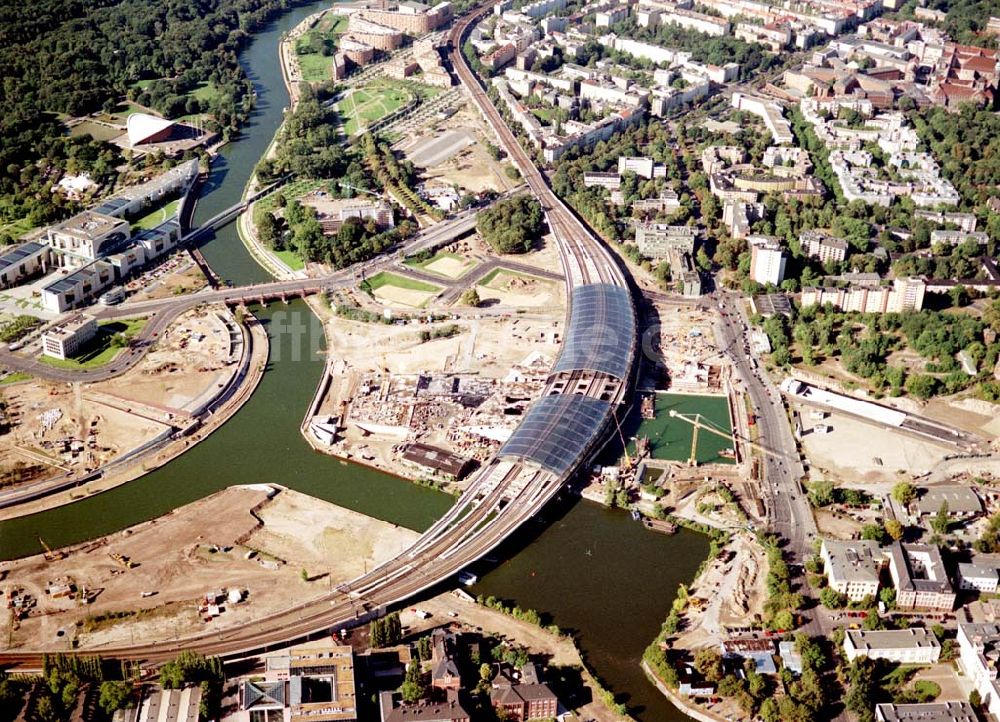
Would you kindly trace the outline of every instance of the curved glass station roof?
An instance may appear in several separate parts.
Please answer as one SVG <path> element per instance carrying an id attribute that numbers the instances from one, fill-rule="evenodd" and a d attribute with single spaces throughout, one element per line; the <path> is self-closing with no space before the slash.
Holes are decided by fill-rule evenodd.
<path id="1" fill-rule="evenodd" d="M 543 396 L 533 405 L 500 451 L 500 456 L 512 456 L 533 461 L 557 476 L 561 476 L 574 466 L 590 444 L 598 435 L 612 408 L 608 402 L 581 395 L 570 394 Z"/>
<path id="2" fill-rule="evenodd" d="M 562 351 L 553 368 L 553 373 L 578 370 L 598 371 L 622 379 L 627 376 L 630 355 L 635 343 L 635 318 L 628 289 L 609 284 L 588 284 L 574 288 L 571 295 L 571 315 Z"/>

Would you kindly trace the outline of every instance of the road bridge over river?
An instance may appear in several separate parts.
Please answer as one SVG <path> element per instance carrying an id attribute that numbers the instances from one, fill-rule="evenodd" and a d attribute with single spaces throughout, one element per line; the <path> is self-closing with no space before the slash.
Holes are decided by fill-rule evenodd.
<path id="1" fill-rule="evenodd" d="M 395 558 L 324 595 L 244 625 L 180 639 L 95 650 L 105 656 L 160 664 L 185 649 L 230 657 L 244 656 L 363 622 L 454 575 L 495 548 L 544 507 L 600 446 L 615 423 L 617 409 L 630 391 L 636 359 L 636 317 L 626 277 L 612 255 L 556 197 L 500 117 L 460 53 L 461 41 L 473 21 L 491 8 L 489 4 L 458 20 L 451 32 L 452 60 L 460 79 L 544 207 L 560 253 L 569 295 L 567 330 L 564 343 L 543 392 L 497 455 L 482 467 L 453 507 L 410 547 Z M 0 664 L 32 666 L 40 663 L 40 652 L 0 653 Z M 269 294 L 304 292 L 315 280 L 267 284 Z M 252 288 L 213 292 L 218 300 L 245 298 Z M 365 264 L 373 269 L 387 261 L 379 260 Z"/>

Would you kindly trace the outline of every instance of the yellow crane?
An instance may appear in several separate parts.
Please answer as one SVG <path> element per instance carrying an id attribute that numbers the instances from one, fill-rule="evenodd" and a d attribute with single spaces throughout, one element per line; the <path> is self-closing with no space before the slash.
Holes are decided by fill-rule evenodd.
<path id="1" fill-rule="evenodd" d="M 699 429 L 703 429 L 709 432 L 728 440 L 733 441 L 738 438 L 745 443 L 767 455 L 778 458 L 785 458 L 786 455 L 768 448 L 752 440 L 722 431 L 707 423 L 703 422 L 701 414 L 689 415 L 681 413 L 672 408 L 669 413 L 670 417 L 680 419 L 692 425 L 693 429 L 692 443 L 690 459 L 690 464 L 697 464 L 696 447 Z"/>

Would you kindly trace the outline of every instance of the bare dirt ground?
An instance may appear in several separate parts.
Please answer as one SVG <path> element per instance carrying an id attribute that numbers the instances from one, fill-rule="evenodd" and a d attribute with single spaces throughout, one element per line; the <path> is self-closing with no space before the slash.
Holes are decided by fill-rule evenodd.
<path id="1" fill-rule="evenodd" d="M 539 314 L 524 314 L 514 318 L 462 318 L 450 321 L 463 331 L 451 337 L 420 342 L 420 331 L 435 328 L 423 324 L 391 325 L 350 321 L 327 313 L 326 326 L 329 359 L 334 363 L 343 361 L 347 369 L 360 373 L 387 369 L 392 373 L 406 374 L 427 371 L 474 372 L 490 378 L 500 378 L 515 364 L 535 350 L 553 358 L 560 347 L 552 339 L 560 333 L 563 324 L 561 309 L 556 308 Z"/>
<path id="2" fill-rule="evenodd" d="M 508 257 L 520 263 L 532 266 L 555 273 L 562 274 L 563 269 L 557 247 L 551 234 L 547 234 L 539 238 L 534 247 L 530 252 L 523 254 L 515 254 Z M 480 255 L 497 256 L 478 234 L 474 234 L 467 242 L 469 248 Z"/>
<path id="3" fill-rule="evenodd" d="M 75 635 L 81 648 L 90 649 L 117 643 L 178 637 L 204 629 L 207 624 L 219 629 L 287 607 L 290 592 L 302 600 L 327 592 L 333 585 L 356 576 L 397 553 L 416 539 L 417 533 L 284 489 L 270 500 L 264 487 L 235 487 L 217 493 L 157 519 L 77 547 L 64 559 L 47 562 L 40 556 L 4 563 L 0 589 L 7 595 L 17 586 L 40 601 L 35 613 L 11 628 L 5 609 L 1 623 L 12 631 L 0 641 L 0 646 L 66 649 Z M 203 623 L 197 610 L 206 591 L 240 589 L 245 599 L 237 604 L 223 603 L 222 615 Z M 73 598 L 51 599 L 43 591 L 51 581 L 67 581 L 97 597 L 87 606 Z M 127 570 L 108 555 L 113 553 L 126 555 L 138 565 Z M 259 561 L 277 561 L 277 569 L 266 569 Z M 117 613 L 127 614 L 119 620 L 106 618 Z M 311 581 L 300 578 L 304 568 Z M 262 524 L 250 513 L 256 510 Z"/>
<path id="4" fill-rule="evenodd" d="M 494 160 L 488 153 L 485 143 L 490 141 L 490 137 L 486 131 L 481 117 L 471 104 L 465 103 L 456 113 L 446 120 L 439 121 L 409 142 L 397 144 L 396 148 L 407 148 L 414 145 L 436 133 L 449 129 L 472 130 L 477 142 L 468 146 L 452 157 L 423 171 L 422 176 L 427 180 L 436 180 L 457 186 L 465 192 L 477 193 L 486 190 L 494 190 L 502 193 L 516 186 L 519 181 L 512 179 L 504 173 L 501 162 Z"/>
<path id="5" fill-rule="evenodd" d="M 834 513 L 824 509 L 816 509 L 814 515 L 821 536 L 839 539 L 851 539 L 855 534 L 860 533 L 863 524 L 849 516 L 840 512 Z"/>
<path id="6" fill-rule="evenodd" d="M 181 411 L 188 411 L 226 382 L 238 366 L 231 356 L 229 330 L 218 314 L 230 314 L 223 308 L 210 307 L 195 309 L 181 316 L 168 328 L 156 345 L 128 375 L 125 383 L 118 379 L 94 385 L 93 390 L 151 405 Z"/>
<path id="7" fill-rule="evenodd" d="M 496 275 L 485 284 L 478 284 L 476 288 L 481 300 L 485 303 L 493 302 L 506 306 L 528 308 L 550 308 L 560 305 L 563 297 L 562 283 L 539 278 L 516 272 L 501 269 Z"/>
<path id="8" fill-rule="evenodd" d="M 68 472 L 95 468 L 166 431 L 169 427 L 161 421 L 139 416 L 90 398 L 78 384 L 72 386 L 33 379 L 29 382 L 8 386 L 3 392 L 8 416 L 13 422 L 11 431 L 0 437 L 0 467 L 7 482 L 47 479 Z"/>
<path id="9" fill-rule="evenodd" d="M 437 291 L 433 292 L 413 289 L 409 289 L 387 284 L 373 291 L 374 297 L 392 307 L 420 308 L 426 305 L 428 301 L 436 295 Z"/>
<path id="10" fill-rule="evenodd" d="M 328 310 L 318 309 L 325 319 L 328 355 L 331 366 L 331 384 L 318 410 L 319 414 L 338 414 L 355 395 L 364 376 L 374 373 L 409 374 L 435 372 L 475 374 L 486 378 L 501 379 L 517 364 L 533 353 L 540 354 L 551 362 L 559 351 L 558 339 L 562 329 L 562 309 L 520 315 L 512 318 L 499 317 L 461 318 L 448 321 L 461 329 L 457 335 L 421 342 L 420 331 L 432 328 L 423 324 L 391 325 L 350 321 L 332 315 Z M 404 476 L 412 476 L 413 471 L 400 465 L 394 449 L 401 439 L 384 436 L 366 436 L 352 424 L 345 431 L 344 451 L 360 455 L 365 462 Z"/>
<path id="11" fill-rule="evenodd" d="M 62 505 L 115 487 L 163 465 L 206 438 L 227 420 L 249 399 L 263 375 L 269 350 L 268 337 L 262 326 L 250 317 L 246 323 L 249 329 L 250 355 L 246 360 L 248 372 L 240 385 L 195 431 L 184 437 L 170 441 L 151 454 L 141 454 L 107 471 L 103 476 L 84 485 L 67 489 L 31 501 L 0 509 L 0 520 L 36 513 Z M 107 408 L 121 410 L 132 408 L 140 419 L 171 417 L 172 411 L 97 391 L 88 392 Z M 129 379 L 127 374 L 118 378 L 119 382 Z M 206 390 L 214 396 L 215 388 Z"/>
<path id="12" fill-rule="evenodd" d="M 799 407 L 806 431 L 802 438 L 802 445 L 815 473 L 831 480 L 850 483 L 859 482 L 888 482 L 899 478 L 900 474 L 912 476 L 922 474 L 930 470 L 951 452 L 943 447 L 834 413 L 821 422 L 809 419 L 809 408 Z M 812 433 L 811 430 L 816 423 L 826 423 L 833 429 L 827 434 Z"/>
<path id="13" fill-rule="evenodd" d="M 0 472 L 8 483 L 43 480 L 65 473 L 97 468 L 168 431 L 172 425 L 182 423 L 187 414 L 217 392 L 237 369 L 237 358 L 230 359 L 229 331 L 216 314 L 225 310 L 199 309 L 181 316 L 164 334 L 157 344 L 136 367 L 114 380 L 91 385 L 51 383 L 40 379 L 9 385 L 2 391 L 12 425 L 11 431 L 0 436 Z"/>
<path id="14" fill-rule="evenodd" d="M 474 260 L 466 258 L 455 258 L 448 256 L 441 256 L 425 266 L 424 270 L 444 276 L 451 279 L 455 279 L 459 278 L 469 271 L 475 264 Z"/>

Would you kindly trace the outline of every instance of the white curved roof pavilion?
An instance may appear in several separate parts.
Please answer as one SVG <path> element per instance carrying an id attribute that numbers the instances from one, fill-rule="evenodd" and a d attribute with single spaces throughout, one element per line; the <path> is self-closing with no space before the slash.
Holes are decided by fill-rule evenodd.
<path id="1" fill-rule="evenodd" d="M 126 124 L 128 137 L 130 146 L 135 146 L 147 142 L 164 131 L 172 127 L 177 122 L 144 113 L 133 113 L 128 116 Z"/>

